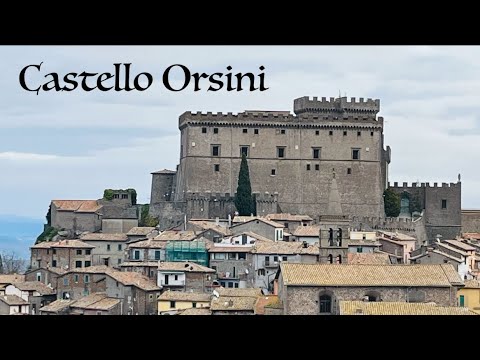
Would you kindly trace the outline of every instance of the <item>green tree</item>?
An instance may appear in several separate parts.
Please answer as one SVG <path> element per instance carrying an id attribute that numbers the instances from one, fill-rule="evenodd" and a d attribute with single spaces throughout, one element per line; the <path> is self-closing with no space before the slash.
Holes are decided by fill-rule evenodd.
<path id="1" fill-rule="evenodd" d="M 139 223 L 139 226 L 150 227 L 155 227 L 159 224 L 159 220 L 157 218 L 153 217 L 149 214 L 149 206 L 149 204 L 142 205 Z"/>
<path id="2" fill-rule="evenodd" d="M 245 154 L 242 154 L 242 160 L 241 162 L 238 180 L 238 185 L 235 200 L 235 205 L 238 212 L 240 216 L 250 216 L 251 214 L 255 214 L 255 201 L 252 192 L 248 165 L 247 160 Z"/>
<path id="3" fill-rule="evenodd" d="M 385 215 L 388 217 L 398 217 L 400 213 L 401 207 L 401 199 L 399 195 L 392 190 L 392 189 L 389 188 L 384 191 L 384 203 Z"/>

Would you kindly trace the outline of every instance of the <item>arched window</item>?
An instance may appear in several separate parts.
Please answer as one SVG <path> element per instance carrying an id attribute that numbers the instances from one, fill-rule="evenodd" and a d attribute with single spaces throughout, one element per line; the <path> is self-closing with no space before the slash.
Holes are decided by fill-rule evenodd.
<path id="1" fill-rule="evenodd" d="M 324 294 L 320 296 L 320 313 L 324 313 L 323 314 L 332 312 L 332 299 L 330 295 Z"/>
<path id="2" fill-rule="evenodd" d="M 328 262 L 331 264 L 333 264 L 333 256 L 334 255 L 330 254 L 328 256 Z"/>
<path id="3" fill-rule="evenodd" d="M 341 264 L 342 262 L 342 256 L 340 255 L 339 254 L 336 258 L 336 262 L 337 264 Z"/>
<path id="4" fill-rule="evenodd" d="M 333 246 L 333 238 L 334 238 L 333 234 L 333 230 L 331 227 L 329 230 L 329 245 L 332 246 Z"/>

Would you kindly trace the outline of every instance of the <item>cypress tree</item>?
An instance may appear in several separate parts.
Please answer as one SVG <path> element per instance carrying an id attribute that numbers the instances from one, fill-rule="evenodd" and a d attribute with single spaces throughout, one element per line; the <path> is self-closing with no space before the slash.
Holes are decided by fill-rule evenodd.
<path id="1" fill-rule="evenodd" d="M 251 214 L 255 214 L 255 206 L 254 199 L 252 195 L 251 182 L 250 183 L 249 170 L 247 160 L 245 154 L 242 154 L 242 160 L 241 162 L 238 180 L 238 185 L 235 200 L 235 205 L 238 212 L 240 216 L 250 216 Z"/>
<path id="2" fill-rule="evenodd" d="M 384 191 L 384 203 L 385 213 L 387 217 L 398 217 L 400 213 L 401 207 L 401 199 L 399 195 L 392 190 L 392 189 L 389 188 Z"/>

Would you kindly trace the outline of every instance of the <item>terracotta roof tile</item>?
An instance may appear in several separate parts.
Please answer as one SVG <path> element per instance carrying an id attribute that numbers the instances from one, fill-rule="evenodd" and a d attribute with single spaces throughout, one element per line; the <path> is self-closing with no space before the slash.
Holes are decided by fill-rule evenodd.
<path id="1" fill-rule="evenodd" d="M 129 240 L 128 239 L 127 235 L 123 233 L 87 233 L 89 234 L 84 234 L 80 236 L 80 240 L 85 241 L 117 241 L 121 242 Z"/>
<path id="2" fill-rule="evenodd" d="M 55 290 L 49 287 L 43 283 L 39 281 L 27 281 L 25 282 L 19 282 L 14 284 L 15 287 L 23 291 L 36 291 L 41 295 L 51 295 L 56 293 Z"/>
<path id="3" fill-rule="evenodd" d="M 62 211 L 85 212 L 97 212 L 102 206 L 98 204 L 97 200 L 52 200 L 52 203 L 56 206 L 57 210 Z"/>
<path id="4" fill-rule="evenodd" d="M 191 220 L 190 219 L 189 224 L 196 226 L 204 230 L 213 230 L 225 236 L 227 236 L 231 235 L 231 231 L 227 228 L 223 226 L 218 225 L 214 222 L 203 220 Z"/>
<path id="5" fill-rule="evenodd" d="M 76 301 L 74 300 L 59 299 L 39 309 L 40 311 L 47 312 L 51 312 L 56 313 L 61 311 L 67 308 L 73 303 Z"/>
<path id="6" fill-rule="evenodd" d="M 403 286 L 444 287 L 449 287 L 453 285 L 464 285 L 455 269 L 451 264 L 433 265 L 428 264 L 408 265 L 375 265 L 323 264 L 305 264 L 281 262 L 280 267 L 283 278 L 284 284 L 288 286 L 387 286 L 398 287 Z"/>
<path id="7" fill-rule="evenodd" d="M 167 241 L 157 241 L 153 239 L 147 239 L 149 240 L 144 240 L 131 243 L 127 246 L 128 249 L 133 248 L 151 248 L 162 249 L 166 248 L 167 244 Z"/>
<path id="8" fill-rule="evenodd" d="M 161 294 L 158 300 L 169 301 L 182 301 L 203 302 L 210 302 L 212 295 L 204 293 L 192 292 L 173 291 L 167 290 Z"/>
<path id="9" fill-rule="evenodd" d="M 305 236 L 319 237 L 320 235 L 320 226 L 314 225 L 310 226 L 301 226 L 297 227 L 293 233 L 293 235 L 297 237 L 301 236 Z"/>
<path id="10" fill-rule="evenodd" d="M 348 264 L 391 264 L 389 255 L 385 253 L 379 253 L 373 252 L 375 253 L 348 253 Z"/>
<path id="11" fill-rule="evenodd" d="M 480 288 L 480 281 L 478 280 L 464 280 L 465 288 Z"/>
<path id="12" fill-rule="evenodd" d="M 480 233 L 478 232 L 474 233 L 470 232 L 471 233 L 463 233 L 462 236 L 463 238 L 467 239 L 480 240 Z"/>
<path id="13" fill-rule="evenodd" d="M 408 240 L 413 241 L 411 240 L 416 240 L 416 238 L 403 233 L 395 232 L 391 232 L 380 230 L 377 233 L 384 234 L 394 240 L 402 241 L 403 240 Z"/>
<path id="14" fill-rule="evenodd" d="M 254 221 L 260 221 L 273 227 L 278 228 L 284 228 L 284 224 L 280 224 L 274 221 L 269 220 L 265 218 L 259 217 L 244 217 L 246 221 L 241 221 L 237 222 L 233 221 L 234 225 L 232 226 L 239 226 L 239 225 L 248 223 Z M 234 220 L 238 218 L 236 217 L 235 217 Z M 249 218 L 248 220 L 246 219 Z"/>
<path id="15" fill-rule="evenodd" d="M 190 231 L 174 231 L 168 230 L 163 232 L 154 238 L 155 241 L 176 241 L 189 240 L 193 240 L 202 234 L 200 233 L 202 232 Z"/>
<path id="16" fill-rule="evenodd" d="M 232 223 L 235 224 L 240 223 L 244 223 L 252 220 L 255 219 L 260 218 L 256 216 L 236 216 L 232 219 Z"/>
<path id="17" fill-rule="evenodd" d="M 463 242 L 456 240 L 444 240 L 441 242 L 446 243 L 454 247 L 457 247 L 463 250 L 468 251 L 474 251 L 475 249 L 476 248 L 472 246 Z"/>
<path id="18" fill-rule="evenodd" d="M 250 311 L 254 312 L 256 307 L 257 297 L 237 297 L 221 296 L 218 298 L 213 298 L 211 302 L 211 311 Z"/>
<path id="19" fill-rule="evenodd" d="M 128 231 L 127 234 L 129 236 L 146 236 L 155 230 L 157 229 L 154 227 L 134 227 Z"/>
<path id="20" fill-rule="evenodd" d="M 267 242 L 259 242 L 255 244 L 252 252 L 260 254 L 319 254 L 319 250 L 318 246 L 309 245 L 307 248 L 303 248 L 303 243 L 299 242 L 292 242 L 278 241 L 276 242 L 271 241 Z"/>
<path id="21" fill-rule="evenodd" d="M 25 275 L 15 274 L 10 274 L 8 275 L 0 275 L 0 284 L 9 284 L 17 282 L 21 282 L 25 281 Z"/>
<path id="22" fill-rule="evenodd" d="M 432 303 L 417 303 L 395 302 L 375 302 L 353 301 L 340 301 L 340 315 L 478 315 L 464 307 L 445 307 L 437 306 Z"/>
<path id="23" fill-rule="evenodd" d="M 109 310 L 121 302 L 119 299 L 113 298 L 108 297 L 105 293 L 94 293 L 73 302 L 70 306 L 73 308 L 78 308 L 92 310 Z"/>
<path id="24" fill-rule="evenodd" d="M 209 308 L 205 308 L 191 308 L 183 310 L 179 315 L 211 315 L 211 311 Z"/>
<path id="25" fill-rule="evenodd" d="M 5 303 L 10 306 L 19 305 L 28 305 L 29 303 L 16 295 L 1 295 L 0 297 L 0 301 L 1 301 Z"/>
<path id="26" fill-rule="evenodd" d="M 238 297 L 257 297 L 262 295 L 262 293 L 261 289 L 257 288 L 225 288 L 221 287 L 215 290 L 221 295 L 219 296 Z"/>
<path id="27" fill-rule="evenodd" d="M 52 248 L 83 248 L 92 249 L 96 247 L 94 246 L 86 243 L 82 241 L 73 239 L 74 240 L 62 240 L 54 242 L 49 241 L 45 241 L 35 245 L 30 248 L 33 249 L 38 249 L 43 248 L 47 249 Z"/>

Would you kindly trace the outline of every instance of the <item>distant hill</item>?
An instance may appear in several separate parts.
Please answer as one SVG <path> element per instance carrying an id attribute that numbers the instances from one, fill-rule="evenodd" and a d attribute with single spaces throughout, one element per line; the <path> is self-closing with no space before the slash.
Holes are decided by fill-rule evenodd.
<path id="1" fill-rule="evenodd" d="M 12 215 L 0 215 L 0 251 L 14 251 L 20 258 L 29 259 L 29 247 L 33 245 L 37 237 L 43 230 L 43 225 L 45 220 L 41 219 L 29 218 Z"/>

